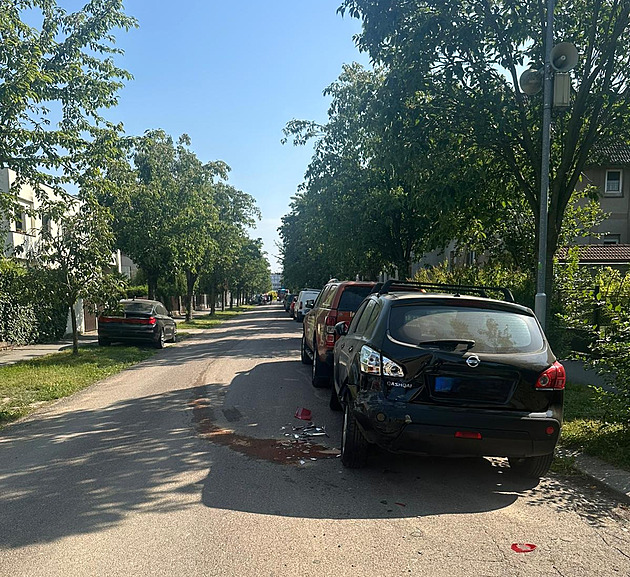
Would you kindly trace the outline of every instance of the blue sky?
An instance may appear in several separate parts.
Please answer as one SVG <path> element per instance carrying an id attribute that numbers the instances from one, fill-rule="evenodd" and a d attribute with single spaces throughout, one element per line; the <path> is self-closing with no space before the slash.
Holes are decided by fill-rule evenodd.
<path id="1" fill-rule="evenodd" d="M 311 147 L 297 147 L 280 142 L 284 125 L 293 118 L 326 121 L 329 101 L 321 92 L 340 75 L 342 64 L 357 61 L 368 64 L 368 56 L 358 53 L 351 36 L 360 31 L 360 21 L 335 13 L 342 0 L 188 0 L 180 3 L 144 0 L 126 0 L 125 11 L 139 20 L 139 29 L 117 33 L 117 45 L 125 50 L 125 56 L 117 62 L 135 76 L 121 91 L 119 107 L 105 113 L 110 120 L 123 121 L 127 134 L 140 134 L 149 129 L 161 128 L 176 138 L 184 132 L 191 136 L 193 149 L 202 161 L 223 160 L 232 168 L 230 183 L 255 197 L 264 218 L 250 235 L 263 238 L 273 272 L 281 270 L 275 258 L 278 225 L 303 177 L 312 153 Z"/>

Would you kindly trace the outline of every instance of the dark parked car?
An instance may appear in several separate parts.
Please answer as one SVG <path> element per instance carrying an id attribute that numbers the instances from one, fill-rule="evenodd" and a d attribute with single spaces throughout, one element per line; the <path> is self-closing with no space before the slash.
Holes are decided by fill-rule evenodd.
<path id="1" fill-rule="evenodd" d="M 292 304 L 293 300 L 297 295 L 291 294 L 290 293 L 285 296 L 284 303 L 284 308 L 285 312 L 289 312 L 291 304 Z"/>
<path id="2" fill-rule="evenodd" d="M 297 302 L 298 296 L 299 295 L 295 295 L 292 300 L 289 307 L 289 313 L 291 317 L 291 318 L 295 319 L 295 306 Z"/>
<path id="3" fill-rule="evenodd" d="M 162 303 L 158 301 L 140 299 L 120 300 L 121 311 L 113 314 L 101 315 L 98 320 L 98 343 L 105 346 L 117 341 L 142 341 L 151 343 L 159 348 L 163 348 L 166 341 L 175 342 L 177 335 L 177 326 Z"/>
<path id="4" fill-rule="evenodd" d="M 535 315 L 529 308 L 512 303 L 511 292 L 503 289 L 505 301 L 487 298 L 490 290 L 483 287 L 467 287 L 394 282 L 389 281 L 376 293 L 371 295 L 362 303 L 349 328 L 339 322 L 334 329 L 342 336 L 335 345 L 334 387 L 331 398 L 331 408 L 343 408 L 342 462 L 347 468 L 365 465 L 368 446 L 372 442 L 390 451 L 435 455 L 508 457 L 511 468 L 525 476 L 540 477 L 548 471 L 562 423 L 565 370 L 552 353 Z"/>
<path id="5" fill-rule="evenodd" d="M 332 378 L 333 366 L 333 351 L 337 336 L 334 327 L 338 322 L 344 321 L 349 324 L 354 314 L 363 300 L 372 290 L 376 283 L 372 282 L 348 281 L 331 280 L 327 283 L 318 296 L 311 311 L 304 318 L 301 348 L 301 359 L 304 364 L 312 364 L 312 384 L 316 387 L 322 387 L 329 386 Z"/>

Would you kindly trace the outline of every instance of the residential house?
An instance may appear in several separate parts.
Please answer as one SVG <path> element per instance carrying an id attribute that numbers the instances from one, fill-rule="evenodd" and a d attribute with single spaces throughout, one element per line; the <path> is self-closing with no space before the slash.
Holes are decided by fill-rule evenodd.
<path id="1" fill-rule="evenodd" d="M 11 191 L 15 192 L 18 204 L 22 208 L 16 215 L 0 214 L 0 238 L 4 233 L 3 256 L 24 259 L 29 250 L 36 247 L 40 231 L 47 227 L 55 234 L 55 223 L 43 219 L 39 213 L 41 208 L 42 192 L 50 199 L 59 200 L 61 196 L 50 187 L 45 185 L 39 185 L 40 195 L 30 184 L 22 184 L 16 187 L 17 175 L 15 171 L 3 167 L 0 171 L 0 194 L 7 194 Z M 75 309 L 79 331 L 81 333 L 96 329 L 96 317 L 79 300 Z M 69 317 L 66 332 L 70 333 L 72 329 Z M 119 271 L 121 271 L 119 258 L 117 264 Z"/>
<path id="2" fill-rule="evenodd" d="M 590 160 L 584 171 L 583 181 L 580 186 L 594 185 L 601 191 L 600 202 L 603 211 L 609 214 L 608 218 L 593 231 L 597 233 L 604 233 L 600 239 L 594 236 L 579 240 L 579 244 L 600 244 L 604 245 L 619 244 L 630 244 L 630 146 L 625 144 L 617 143 L 607 146 L 599 147 L 591 156 Z"/>

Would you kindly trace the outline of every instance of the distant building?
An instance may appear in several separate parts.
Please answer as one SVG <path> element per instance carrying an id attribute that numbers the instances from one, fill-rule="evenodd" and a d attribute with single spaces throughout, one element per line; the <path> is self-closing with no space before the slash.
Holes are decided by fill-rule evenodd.
<path id="1" fill-rule="evenodd" d="M 271 280 L 272 290 L 276 291 L 282 287 L 281 280 L 282 282 L 282 274 L 280 273 L 272 273 L 271 276 Z"/>

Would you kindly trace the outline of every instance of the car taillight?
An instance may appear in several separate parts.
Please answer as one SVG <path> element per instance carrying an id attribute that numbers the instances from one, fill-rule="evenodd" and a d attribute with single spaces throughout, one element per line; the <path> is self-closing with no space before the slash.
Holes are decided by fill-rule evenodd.
<path id="1" fill-rule="evenodd" d="M 116 322 L 121 320 L 120 318 L 112 317 L 101 316 L 98 320 L 99 323 L 107 323 Z"/>
<path id="2" fill-rule="evenodd" d="M 335 325 L 337 321 L 336 315 L 328 314 L 325 319 L 326 341 L 326 346 L 330 348 L 334 346 L 337 336 L 335 332 Z"/>
<path id="3" fill-rule="evenodd" d="M 562 364 L 556 361 L 552 366 L 541 374 L 538 379 L 535 387 L 540 390 L 562 390 L 565 388 L 566 380 L 566 373 Z"/>
<path id="4" fill-rule="evenodd" d="M 366 345 L 361 348 L 360 355 L 360 367 L 362 372 L 371 375 L 380 375 L 400 378 L 404 377 L 404 371 L 402 367 L 393 361 Z"/>
<path id="5" fill-rule="evenodd" d="M 155 325 L 157 321 L 155 317 L 151 317 L 147 318 L 128 318 L 123 321 L 129 324 L 153 325 Z"/>

